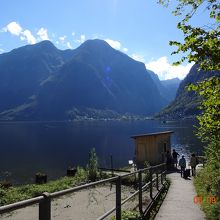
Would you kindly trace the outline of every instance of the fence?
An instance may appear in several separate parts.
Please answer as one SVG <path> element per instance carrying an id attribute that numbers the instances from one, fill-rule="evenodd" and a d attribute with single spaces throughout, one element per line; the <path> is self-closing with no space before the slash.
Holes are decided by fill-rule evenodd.
<path id="1" fill-rule="evenodd" d="M 100 184 L 111 183 L 115 184 L 116 188 L 116 205 L 111 209 L 98 218 L 98 220 L 104 219 L 114 212 L 116 212 L 116 220 L 121 220 L 122 205 L 129 201 L 134 197 L 138 195 L 138 208 L 141 215 L 146 215 L 156 198 L 164 187 L 164 185 L 166 178 L 166 164 L 158 164 L 160 165 L 153 166 L 120 176 L 116 176 L 114 177 L 83 185 L 60 191 L 52 193 L 45 192 L 40 196 L 30 199 L 18 202 L 0 207 L 0 214 L 8 213 L 9 212 L 35 204 L 39 204 L 39 220 L 51 220 L 51 200 L 58 197 L 62 196 L 90 187 L 100 185 Z M 124 200 L 122 202 L 121 195 L 121 188 L 123 179 L 132 175 L 137 176 L 137 190 L 132 194 Z M 151 201 L 148 205 L 144 211 L 143 208 L 143 193 L 146 189 L 150 189 L 149 190 Z M 144 173 L 147 171 L 149 172 L 149 181 L 145 183 L 143 180 Z M 153 187 L 155 187 L 157 191 L 157 195 L 153 196 Z M 161 188 L 158 186 L 161 185 Z"/>

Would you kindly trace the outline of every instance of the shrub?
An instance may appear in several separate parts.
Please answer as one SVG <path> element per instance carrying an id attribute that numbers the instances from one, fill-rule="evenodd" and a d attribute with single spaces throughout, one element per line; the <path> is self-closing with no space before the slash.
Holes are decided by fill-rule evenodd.
<path id="1" fill-rule="evenodd" d="M 122 220 L 141 220 L 141 218 L 140 214 L 136 211 L 123 211 L 122 214 Z M 116 220 L 116 217 L 115 216 L 110 219 L 112 220 Z"/>
<path id="2" fill-rule="evenodd" d="M 64 177 L 54 181 L 51 181 L 45 184 L 40 185 L 34 184 L 29 184 L 21 186 L 15 187 L 11 187 L 7 189 L 5 188 L 0 188 L 0 206 L 8 204 L 27 199 L 41 195 L 43 192 L 47 192 L 51 193 L 57 191 L 63 190 L 78 185 L 83 182 L 87 181 L 87 174 L 86 170 L 80 167 L 77 167 L 77 172 L 75 176 L 76 177 Z"/>
<path id="3" fill-rule="evenodd" d="M 220 219 L 220 168 L 220 161 L 214 161 L 216 162 L 208 163 L 200 172 L 199 171 L 197 176 L 194 180 L 194 183 L 196 187 L 197 194 L 203 198 L 203 200 L 201 204 L 204 211 L 208 220 L 216 220 Z M 214 204 L 207 202 L 207 198 L 214 196 L 215 196 L 217 200 Z"/>
<path id="4" fill-rule="evenodd" d="M 88 177 L 89 180 L 94 181 L 97 179 L 98 175 L 98 158 L 96 154 L 95 148 L 92 148 L 89 153 L 89 160 L 87 165 Z"/>

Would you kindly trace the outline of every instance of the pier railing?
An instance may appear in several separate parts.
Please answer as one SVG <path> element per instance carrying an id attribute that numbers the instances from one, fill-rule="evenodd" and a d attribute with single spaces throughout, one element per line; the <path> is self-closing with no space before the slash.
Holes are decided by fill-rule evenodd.
<path id="1" fill-rule="evenodd" d="M 40 205 L 39 206 L 39 220 L 51 220 L 51 200 L 72 193 L 95 186 L 107 183 L 115 184 L 116 190 L 116 195 L 115 206 L 109 210 L 97 219 L 100 220 L 104 219 L 114 212 L 115 212 L 116 220 L 121 220 L 122 205 L 123 205 L 133 198 L 138 195 L 138 207 L 139 211 L 142 216 L 146 214 L 150 209 L 154 202 L 156 198 L 165 187 L 166 177 L 166 164 L 160 164 L 158 165 L 149 167 L 144 169 L 140 169 L 134 172 L 98 181 L 71 188 L 53 193 L 49 193 L 45 192 L 40 196 L 22 201 L 0 207 L 0 214 L 8 213 L 12 211 L 36 204 Z M 121 191 L 122 183 L 123 179 L 133 175 L 135 175 L 135 179 L 137 176 L 137 184 L 136 191 L 125 199 L 122 201 Z M 149 189 L 149 193 L 151 201 L 144 210 L 143 205 L 143 192 Z M 143 177 L 147 171 L 149 174 L 148 179 L 150 180 L 147 182 L 143 181 Z M 156 190 L 156 196 L 154 194 Z"/>

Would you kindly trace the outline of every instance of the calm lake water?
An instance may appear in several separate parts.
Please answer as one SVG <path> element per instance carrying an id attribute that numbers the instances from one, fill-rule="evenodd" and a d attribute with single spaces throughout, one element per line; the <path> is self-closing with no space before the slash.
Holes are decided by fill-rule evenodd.
<path id="1" fill-rule="evenodd" d="M 159 121 L 151 120 L 145 121 L 95 121 L 73 122 L 14 122 L 0 123 L 0 179 L 9 178 L 14 184 L 29 183 L 34 182 L 35 173 L 39 171 L 48 173 L 48 179 L 54 179 L 65 175 L 67 167 L 77 165 L 85 166 L 88 160 L 88 153 L 91 148 L 95 146 L 99 160 L 100 166 L 110 167 L 110 155 L 112 155 L 114 167 L 127 166 L 128 160 L 133 158 L 134 154 L 134 143 L 130 136 L 137 134 L 170 130 L 174 131 L 171 141 L 173 146 L 178 152 L 188 155 L 193 151 L 200 154 L 202 151 L 202 146 L 193 133 L 193 121 L 187 120 L 183 121 L 169 122 L 164 124 Z"/>

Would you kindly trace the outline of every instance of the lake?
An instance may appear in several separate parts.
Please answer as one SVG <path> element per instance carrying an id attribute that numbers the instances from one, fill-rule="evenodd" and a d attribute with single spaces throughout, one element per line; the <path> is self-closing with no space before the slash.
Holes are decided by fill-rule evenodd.
<path id="1" fill-rule="evenodd" d="M 0 179 L 8 179 L 14 183 L 12 184 L 30 183 L 34 182 L 35 173 L 40 171 L 48 173 L 48 179 L 54 179 L 65 175 L 68 166 L 74 166 L 78 165 L 85 166 L 88 160 L 88 151 L 95 146 L 99 161 L 100 166 L 105 167 L 110 167 L 110 155 L 112 155 L 114 168 L 128 165 L 128 160 L 133 159 L 134 153 L 134 143 L 130 136 L 139 134 L 170 130 L 174 131 L 171 139 L 172 145 L 180 154 L 184 153 L 187 157 L 192 151 L 201 154 L 202 150 L 202 146 L 195 136 L 193 132 L 195 130 L 193 126 L 194 122 L 190 120 L 178 121 L 163 123 L 156 120 L 145 120 L 143 121 L 95 121 L 61 122 L 0 122 Z"/>

